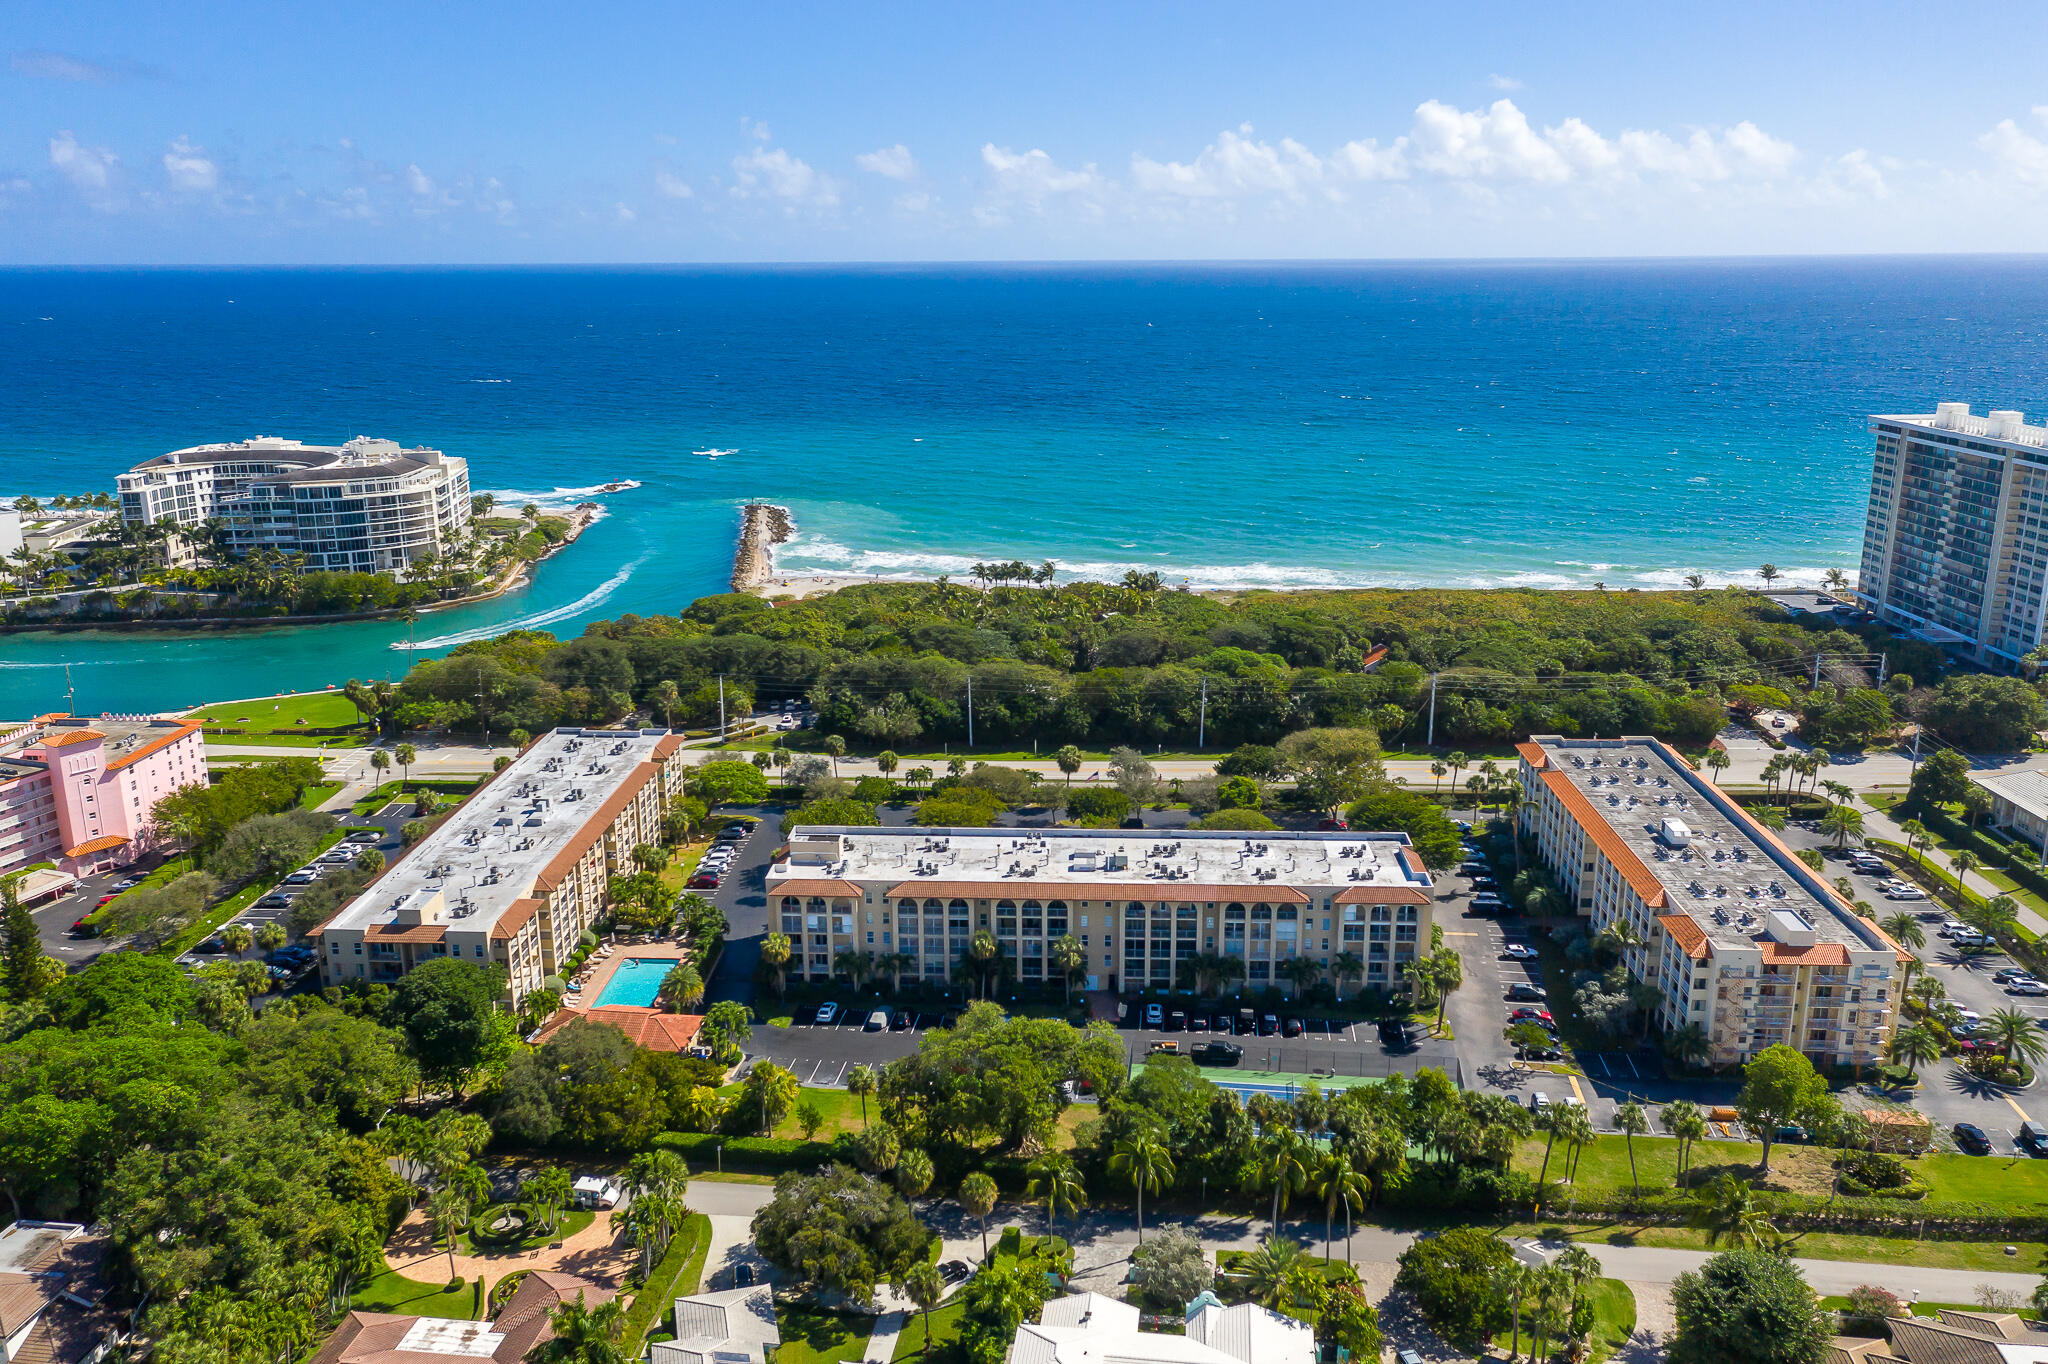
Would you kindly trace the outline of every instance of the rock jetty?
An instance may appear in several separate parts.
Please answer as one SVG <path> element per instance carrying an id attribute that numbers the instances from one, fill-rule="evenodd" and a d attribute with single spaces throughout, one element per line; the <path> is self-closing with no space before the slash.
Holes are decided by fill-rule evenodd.
<path id="1" fill-rule="evenodd" d="M 743 522 L 736 550 L 731 586 L 734 591 L 743 592 L 757 591 L 766 586 L 774 571 L 774 548 L 792 538 L 794 533 L 794 520 L 786 508 L 775 504 L 749 503 L 743 509 Z"/>

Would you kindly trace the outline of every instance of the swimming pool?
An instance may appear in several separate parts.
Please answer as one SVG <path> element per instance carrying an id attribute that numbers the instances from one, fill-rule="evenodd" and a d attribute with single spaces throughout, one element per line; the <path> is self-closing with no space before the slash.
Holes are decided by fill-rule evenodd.
<path id="1" fill-rule="evenodd" d="M 650 959 L 628 958 L 621 961 L 596 1000 L 596 1006 L 624 1006 L 655 1007 L 661 983 L 669 971 L 679 964 L 676 960 L 665 958 Z"/>

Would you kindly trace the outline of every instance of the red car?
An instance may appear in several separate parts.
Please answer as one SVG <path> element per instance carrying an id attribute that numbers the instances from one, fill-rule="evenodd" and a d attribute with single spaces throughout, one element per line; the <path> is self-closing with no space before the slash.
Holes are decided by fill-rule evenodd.
<path id="1" fill-rule="evenodd" d="M 1510 1022 L 1535 1021 L 1548 1025 L 1554 1021 L 1549 1011 L 1541 1009 L 1524 1007 L 1514 1010 L 1510 1015 Z"/>
<path id="2" fill-rule="evenodd" d="M 96 903 L 96 907 L 105 906 L 117 897 L 117 893 L 110 893 L 99 898 Z"/>
<path id="3" fill-rule="evenodd" d="M 694 889 L 716 889 L 720 883 L 720 878 L 716 872 L 699 872 L 691 877 L 686 884 L 687 888 Z"/>

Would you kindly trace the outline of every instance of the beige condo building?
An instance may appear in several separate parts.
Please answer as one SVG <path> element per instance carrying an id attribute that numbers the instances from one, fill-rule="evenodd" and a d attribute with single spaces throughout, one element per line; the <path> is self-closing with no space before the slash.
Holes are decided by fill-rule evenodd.
<path id="1" fill-rule="evenodd" d="M 1710 1065 L 1733 1065 L 1774 1044 L 1791 1045 L 1820 1065 L 1867 1065 L 1882 1061 L 1895 1023 L 1904 952 L 1759 823 L 1663 742 L 1652 738 L 1584 739 L 1538 736 L 1519 746 L 1521 786 L 1527 797 L 1519 827 L 1574 908 L 1595 932 L 1626 925 L 1625 960 L 1632 974 L 1662 991 L 1656 1019 L 1666 1033 L 1697 1024 L 1707 1037 Z"/>

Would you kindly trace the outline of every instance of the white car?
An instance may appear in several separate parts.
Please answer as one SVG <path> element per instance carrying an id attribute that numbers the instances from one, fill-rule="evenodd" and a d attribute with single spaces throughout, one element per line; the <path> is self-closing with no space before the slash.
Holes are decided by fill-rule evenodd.
<path id="1" fill-rule="evenodd" d="M 1536 960 L 1540 954 L 1530 945 L 1519 943 L 1509 943 L 1503 949 L 1502 955 L 1506 958 L 1512 960 Z"/>
<path id="2" fill-rule="evenodd" d="M 1921 901 L 1927 898 L 1925 892 L 1914 886 L 1887 886 L 1883 892 L 1886 899 L 1904 901 Z"/>
<path id="3" fill-rule="evenodd" d="M 2009 982 L 2005 987 L 2008 993 L 2017 995 L 2036 996 L 2048 995 L 2048 985 L 2032 977 L 2020 977 Z"/>
<path id="4" fill-rule="evenodd" d="M 1969 933 L 1974 931 L 1957 919 L 1949 918 L 1944 920 L 1937 931 L 1939 936 L 1952 938 L 1959 934 Z"/>
<path id="5" fill-rule="evenodd" d="M 1954 1014 L 1966 1028 L 1974 1029 L 1982 1021 L 1981 1016 L 1975 1011 L 1968 1009 L 1955 1009 Z"/>

